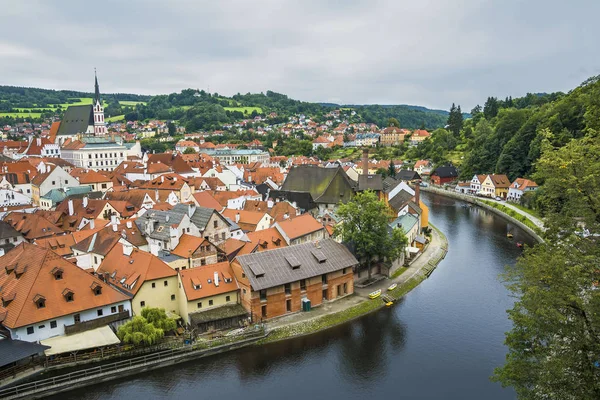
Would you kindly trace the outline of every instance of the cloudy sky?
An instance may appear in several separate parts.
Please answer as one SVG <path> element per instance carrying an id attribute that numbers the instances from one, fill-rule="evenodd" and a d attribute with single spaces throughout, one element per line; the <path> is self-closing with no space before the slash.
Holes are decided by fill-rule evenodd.
<path id="1" fill-rule="evenodd" d="M 413 104 L 446 109 L 455 101 L 466 111 L 489 96 L 521 96 L 528 92 L 567 91 L 591 76 L 600 74 L 600 24 L 596 22 L 600 11 L 599 0 L 457 0 L 328 1 L 324 0 L 154 1 L 98 1 L 0 0 L 0 84 L 93 91 L 93 67 L 97 68 L 102 92 L 168 93 L 191 87 L 227 95 L 273 90 L 301 100 L 346 103 Z"/>

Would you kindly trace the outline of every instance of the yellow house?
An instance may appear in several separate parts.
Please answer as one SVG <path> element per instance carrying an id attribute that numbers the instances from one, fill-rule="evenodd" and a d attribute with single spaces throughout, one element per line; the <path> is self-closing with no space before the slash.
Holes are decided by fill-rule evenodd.
<path id="1" fill-rule="evenodd" d="M 479 193 L 485 196 L 492 197 L 500 197 L 506 199 L 508 195 L 509 188 L 511 183 L 507 176 L 502 174 L 489 174 L 481 184 L 481 189 Z"/>
<path id="2" fill-rule="evenodd" d="M 200 333 L 209 330 L 216 330 L 242 326 L 247 316 L 246 310 L 240 305 L 239 292 L 239 287 L 229 263 L 226 261 L 218 263 L 180 271 L 178 276 L 179 282 L 179 307 L 184 323 L 195 329 Z"/>
<path id="3" fill-rule="evenodd" d="M 140 315 L 143 307 L 164 308 L 169 314 L 180 314 L 178 297 L 179 293 L 177 272 L 164 262 L 150 253 L 136 249 L 129 245 L 118 243 L 106 256 L 96 272 L 113 286 L 132 295 L 131 304 L 133 315 Z"/>
<path id="4" fill-rule="evenodd" d="M 421 228 L 423 229 L 428 227 L 429 208 L 428 207 L 423 201 L 419 200 L 419 206 L 421 209 Z"/>

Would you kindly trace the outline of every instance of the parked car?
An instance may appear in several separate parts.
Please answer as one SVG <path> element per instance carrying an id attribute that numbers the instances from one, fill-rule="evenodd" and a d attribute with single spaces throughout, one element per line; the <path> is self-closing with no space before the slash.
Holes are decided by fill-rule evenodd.
<path id="1" fill-rule="evenodd" d="M 426 187 L 429 185 L 427 183 L 423 182 L 422 181 L 419 185 L 422 187 Z"/>
<path id="2" fill-rule="evenodd" d="M 502 201 L 503 199 L 501 197 L 497 196 L 495 198 L 496 201 Z"/>

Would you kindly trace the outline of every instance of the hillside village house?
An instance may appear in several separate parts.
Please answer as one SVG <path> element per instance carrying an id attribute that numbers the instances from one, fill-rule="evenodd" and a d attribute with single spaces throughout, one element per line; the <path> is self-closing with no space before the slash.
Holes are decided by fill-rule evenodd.
<path id="1" fill-rule="evenodd" d="M 179 307 L 185 324 L 199 333 L 209 331 L 241 327 L 247 319 L 248 314 L 244 307 L 239 304 L 239 287 L 229 262 L 225 261 L 215 264 L 207 265 L 179 272 Z"/>
<path id="2" fill-rule="evenodd" d="M 534 191 L 538 189 L 538 185 L 533 181 L 528 179 L 522 178 L 517 178 L 510 186 L 509 188 L 507 200 L 515 202 L 519 202 L 521 198 L 525 193 Z"/>
<path id="3" fill-rule="evenodd" d="M 380 134 L 380 141 L 383 146 L 388 146 L 399 145 L 403 143 L 406 135 L 411 132 L 406 129 L 404 129 L 393 126 L 391 126 L 382 130 Z"/>
<path id="4" fill-rule="evenodd" d="M 81 185 L 88 185 L 92 187 L 92 191 L 98 191 L 105 192 L 113 187 L 113 183 L 110 178 L 96 171 L 91 170 L 87 169 L 76 168 L 71 171 L 70 175 L 74 177 L 78 180 Z"/>
<path id="5" fill-rule="evenodd" d="M 175 264 L 170 263 L 168 264 L 176 270 L 185 270 L 190 268 L 194 268 L 206 265 L 215 264 L 225 258 L 225 254 L 222 250 L 207 239 L 184 234 L 180 238 L 178 246 L 170 252 L 171 254 L 180 257 L 182 261 Z"/>
<path id="6" fill-rule="evenodd" d="M 37 342 L 53 337 L 94 328 L 98 324 L 105 324 L 130 317 L 130 302 L 128 296 L 113 288 L 106 283 L 82 270 L 50 250 L 26 243 L 22 243 L 0 258 L 0 329 L 8 332 L 11 338 L 31 342 Z"/>
<path id="7" fill-rule="evenodd" d="M 182 214 L 186 212 L 190 219 L 190 223 L 194 225 L 198 232 L 198 236 L 209 240 L 217 246 L 229 238 L 231 233 L 230 228 L 230 224 L 225 216 L 219 213 L 215 210 L 211 208 L 199 207 L 192 204 L 178 204 L 169 212 Z M 194 229 L 188 229 L 185 233 L 190 233 Z"/>
<path id="8" fill-rule="evenodd" d="M 169 313 L 179 314 L 179 304 L 177 300 L 178 284 L 177 272 L 151 253 L 138 250 L 129 245 L 119 243 L 107 254 L 97 271 L 98 276 L 120 291 L 128 294 L 131 298 L 131 308 L 134 315 L 139 315 L 144 307 L 163 308 Z"/>
<path id="9" fill-rule="evenodd" d="M 476 194 L 480 192 L 482 187 L 483 182 L 484 182 L 487 177 L 487 175 L 483 174 L 478 174 L 474 175 L 470 182 L 470 189 L 469 189 L 471 193 Z"/>
<path id="10" fill-rule="evenodd" d="M 173 173 L 171 174 L 164 174 L 140 186 L 141 189 L 174 192 L 176 195 L 179 202 L 185 202 L 189 201 L 192 191 L 187 179 L 178 174 Z"/>
<path id="11" fill-rule="evenodd" d="M 283 248 L 238 256 L 231 265 L 241 290 L 241 303 L 251 315 L 253 321 L 259 321 L 295 312 L 302 311 L 302 298 L 310 300 L 312 307 L 320 305 L 325 301 L 337 299 L 353 293 L 353 269 L 359 263 L 346 247 L 330 239 L 315 243 L 311 242 Z"/>
<path id="12" fill-rule="evenodd" d="M 485 196 L 492 197 L 499 197 L 503 199 L 506 199 L 508 195 L 508 191 L 510 186 L 510 182 L 507 176 L 502 174 L 489 174 L 483 182 L 481 190 L 479 193 Z"/>
<path id="13" fill-rule="evenodd" d="M 415 164 L 413 168 L 413 170 L 417 172 L 420 175 L 430 175 L 432 168 L 431 162 L 428 160 L 418 160 Z"/>
<path id="14" fill-rule="evenodd" d="M 443 185 L 454 181 L 458 179 L 458 172 L 454 166 L 442 166 L 444 167 L 439 167 L 432 171 L 430 175 L 430 179 L 433 184 L 438 185 Z"/>
<path id="15" fill-rule="evenodd" d="M 411 145 L 417 145 L 421 143 L 425 140 L 429 138 L 430 138 L 431 134 L 427 131 L 422 129 L 417 129 L 411 134 L 410 139 Z"/>
<path id="16" fill-rule="evenodd" d="M 275 221 L 271 215 L 263 211 L 253 211 L 239 210 L 225 209 L 222 214 L 224 216 L 234 221 L 245 232 L 249 232 L 258 231 L 269 228 Z"/>

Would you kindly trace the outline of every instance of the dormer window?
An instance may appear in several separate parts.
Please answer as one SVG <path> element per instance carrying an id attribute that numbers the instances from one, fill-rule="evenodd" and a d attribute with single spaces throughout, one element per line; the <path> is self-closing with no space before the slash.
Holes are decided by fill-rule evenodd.
<path id="1" fill-rule="evenodd" d="M 54 267 L 51 272 L 55 278 L 55 280 L 62 280 L 63 278 L 63 271 L 61 268 L 57 267 Z"/>
<path id="2" fill-rule="evenodd" d="M 33 299 L 33 300 L 36 305 L 38 309 L 45 308 L 45 304 L 46 300 L 44 296 L 37 294 Z"/>
<path id="3" fill-rule="evenodd" d="M 91 285 L 92 292 L 93 291 L 96 296 L 102 294 L 102 286 L 99 284 L 95 282 Z"/>
<path id="4" fill-rule="evenodd" d="M 63 290 L 62 294 L 67 302 L 72 302 L 74 299 L 74 292 L 68 288 Z"/>

